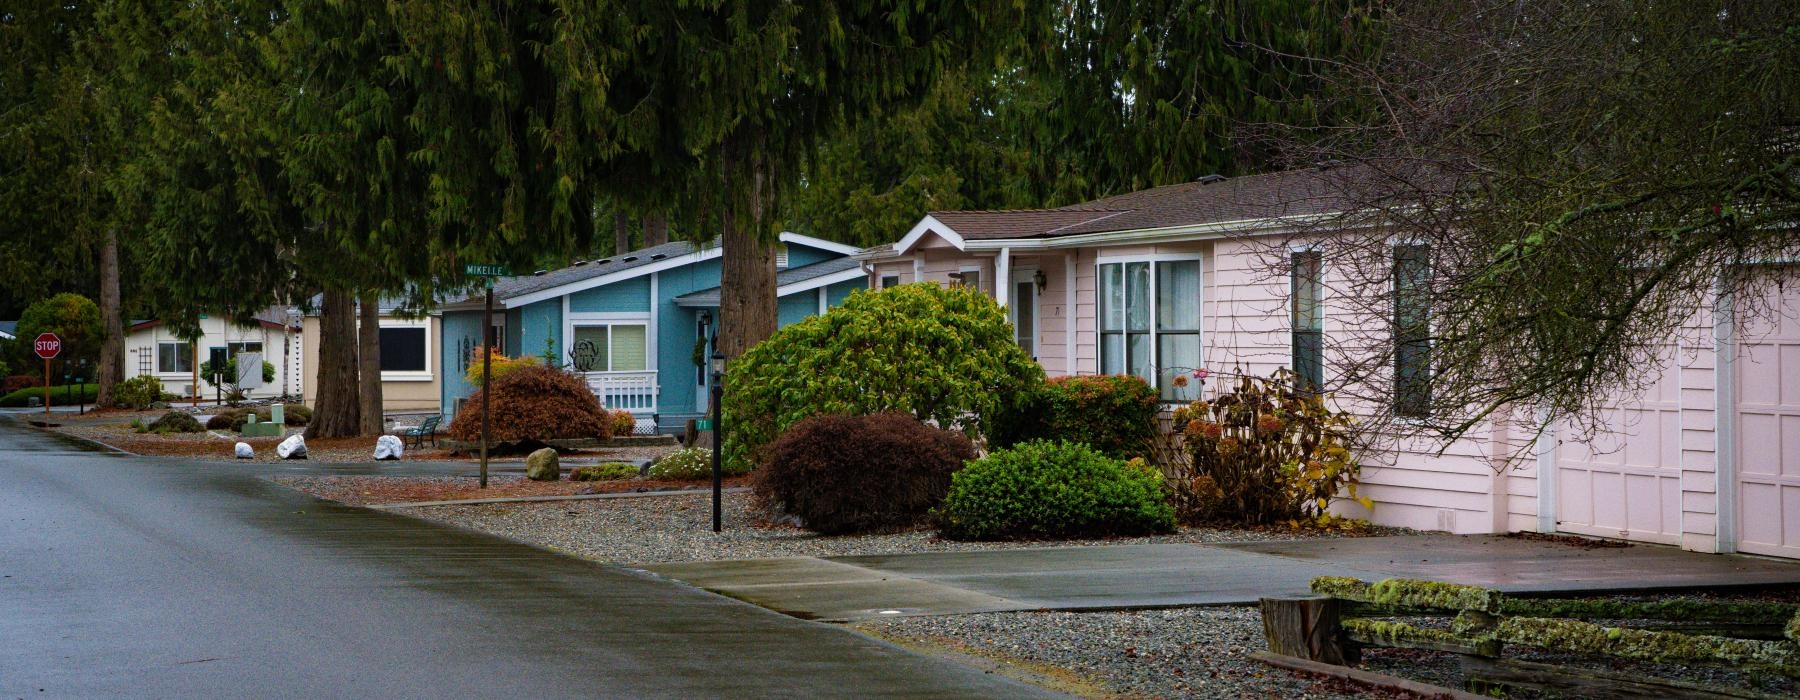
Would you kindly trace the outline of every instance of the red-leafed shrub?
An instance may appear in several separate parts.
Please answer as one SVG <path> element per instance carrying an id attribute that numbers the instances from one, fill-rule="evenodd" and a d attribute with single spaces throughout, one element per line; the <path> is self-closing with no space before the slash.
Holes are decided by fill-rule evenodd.
<path id="1" fill-rule="evenodd" d="M 604 440 L 611 436 L 611 419 L 582 377 L 557 368 L 538 366 L 517 368 L 491 382 L 490 429 L 493 440 L 503 442 L 534 440 L 593 438 Z M 450 425 L 449 434 L 457 440 L 472 441 L 480 439 L 482 394 L 477 392 L 467 400 Z"/>
<path id="2" fill-rule="evenodd" d="M 950 487 L 952 474 L 976 456 L 972 442 L 960 432 L 936 429 L 902 413 L 883 413 L 865 416 L 815 416 L 798 422 L 771 445 L 768 462 L 754 473 L 753 485 L 760 504 L 799 517 L 804 527 L 817 532 L 831 534 L 898 528 L 915 524 L 943 500 Z"/>
<path id="3" fill-rule="evenodd" d="M 631 436 L 636 429 L 636 417 L 629 410 L 621 409 L 616 409 L 609 412 L 609 419 L 613 436 Z"/>
<path id="4" fill-rule="evenodd" d="M 12 375 L 6 377 L 0 384 L 0 395 L 12 393 L 21 389 L 42 386 L 42 379 L 34 375 Z"/>

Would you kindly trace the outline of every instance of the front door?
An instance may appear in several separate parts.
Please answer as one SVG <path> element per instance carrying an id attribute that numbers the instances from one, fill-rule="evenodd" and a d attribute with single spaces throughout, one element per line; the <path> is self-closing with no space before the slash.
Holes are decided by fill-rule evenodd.
<path id="1" fill-rule="evenodd" d="M 1038 309 L 1035 280 L 1035 270 L 1018 270 L 1013 273 L 1011 283 L 1010 306 L 1008 310 L 1009 321 L 1013 324 L 1016 342 L 1029 355 L 1036 359 L 1037 355 Z"/>

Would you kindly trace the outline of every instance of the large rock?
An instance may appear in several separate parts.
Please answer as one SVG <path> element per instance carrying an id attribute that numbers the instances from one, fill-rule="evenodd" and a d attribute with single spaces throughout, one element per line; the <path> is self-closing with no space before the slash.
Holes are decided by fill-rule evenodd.
<path id="1" fill-rule="evenodd" d="M 404 448 L 402 442 L 397 436 L 383 435 L 378 438 L 375 446 L 374 457 L 377 461 L 398 460 L 402 458 Z"/>
<path id="2" fill-rule="evenodd" d="M 307 451 L 303 435 L 295 434 L 282 441 L 276 448 L 277 456 L 282 459 L 306 459 Z"/>
<path id="3" fill-rule="evenodd" d="M 528 479 L 539 481 L 557 481 L 560 477 L 560 469 L 559 456 L 553 448 L 543 448 L 533 452 L 528 456 L 526 474 Z"/>
<path id="4" fill-rule="evenodd" d="M 235 457 L 239 459 L 254 459 L 254 452 L 251 446 L 244 442 L 236 442 L 234 449 Z"/>

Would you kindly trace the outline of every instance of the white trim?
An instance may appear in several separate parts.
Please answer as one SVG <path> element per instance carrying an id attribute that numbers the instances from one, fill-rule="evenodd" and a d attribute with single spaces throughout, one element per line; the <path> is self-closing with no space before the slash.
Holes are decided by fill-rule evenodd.
<path id="1" fill-rule="evenodd" d="M 956 248 L 960 250 L 966 250 L 964 240 L 961 235 L 931 215 L 926 215 L 894 246 L 894 255 L 906 254 L 927 232 L 935 233 Z"/>
<path id="2" fill-rule="evenodd" d="M 854 246 L 789 232 L 783 232 L 778 235 L 778 240 L 785 243 L 794 243 L 847 256 L 855 255 L 863 250 Z"/>
<path id="3" fill-rule="evenodd" d="M 1010 293 L 1018 284 L 1025 283 L 1030 285 L 1029 300 L 1020 299 L 1017 303 L 1005 307 L 1008 313 L 1009 321 L 1015 326 L 1015 338 L 1020 309 L 1029 309 L 1033 322 L 1031 355 L 1035 361 L 1041 356 L 1043 331 L 1042 292 L 1037 288 L 1035 278 L 1038 268 L 1034 267 L 1020 267 L 1009 271 L 1004 285 Z M 1000 286 L 997 274 L 997 291 Z"/>
<path id="4" fill-rule="evenodd" d="M 565 317 L 565 321 L 647 321 L 654 315 L 649 312 L 572 312 Z"/>
<path id="5" fill-rule="evenodd" d="M 866 278 L 867 274 L 859 269 L 854 268 L 838 272 L 784 285 L 777 288 L 778 297 L 817 288 L 821 289 L 831 285 L 860 278 Z"/>
<path id="6" fill-rule="evenodd" d="M 1065 362 L 1064 371 L 1066 375 L 1073 376 L 1079 374 L 1076 355 L 1077 345 L 1077 299 L 1078 251 L 1070 250 L 1065 254 L 1065 304 L 1064 315 L 1065 347 Z"/>
<path id="7" fill-rule="evenodd" d="M 1001 248 L 994 262 L 996 272 L 995 276 L 994 297 L 997 304 L 1003 307 L 1008 307 L 1010 302 L 1011 272 L 1011 247 Z"/>
<path id="8" fill-rule="evenodd" d="M 570 326 L 570 298 L 567 294 L 561 297 L 561 324 L 565 331 L 560 336 L 558 340 L 558 352 L 557 365 L 562 366 L 569 357 L 569 342 L 572 331 L 567 330 Z"/>
<path id="9" fill-rule="evenodd" d="M 1168 227 L 1124 230 L 1046 238 L 972 240 L 956 246 L 969 252 L 992 251 L 1007 247 L 1035 250 L 1044 249 L 1060 249 L 1124 244 L 1193 241 L 1248 235 L 1263 235 L 1306 232 L 1310 224 L 1342 218 L 1342 212 L 1289 217 L 1261 218 Z M 1348 224 L 1339 231 L 1363 227 L 1363 224 Z"/>
<path id="10" fill-rule="evenodd" d="M 1722 276 L 1714 284 L 1713 326 L 1714 344 L 1715 476 L 1715 552 L 1720 553 L 1735 553 L 1737 549 L 1738 482 L 1736 452 L 1737 442 L 1736 367 L 1737 353 L 1735 295 Z"/>
<path id="11" fill-rule="evenodd" d="M 1537 525 L 1539 533 L 1550 534 L 1557 532 L 1558 507 L 1556 453 L 1558 439 L 1554 428 L 1544 424 L 1549 412 L 1540 408 L 1537 413 L 1540 432 L 1536 439 L 1537 479 Z"/>
<path id="12" fill-rule="evenodd" d="M 828 310 L 827 287 L 819 287 L 817 291 L 818 311 L 818 315 L 824 316 Z"/>
<path id="13" fill-rule="evenodd" d="M 924 281 L 923 263 L 922 255 L 915 255 L 912 259 L 912 273 L 913 277 L 912 282 L 916 283 Z"/>
<path id="14" fill-rule="evenodd" d="M 661 261 L 587 279 L 572 282 L 514 297 L 495 300 L 498 306 L 508 309 L 522 307 L 533 303 L 659 272 L 720 257 L 722 253 L 722 246 L 708 245 L 688 254 L 671 257 Z"/>
<path id="15" fill-rule="evenodd" d="M 410 319 L 389 316 L 378 318 L 378 329 L 395 328 L 423 328 L 425 369 L 421 370 L 380 371 L 381 382 L 427 382 L 435 379 L 435 364 L 432 359 L 435 346 L 432 336 L 430 318 Z"/>
<path id="16" fill-rule="evenodd" d="M 648 355 L 646 359 L 646 371 L 659 372 L 659 328 L 658 321 L 661 315 L 658 311 L 660 275 L 654 272 L 650 277 L 650 285 L 649 296 L 650 310 L 648 314 L 646 348 Z M 611 353 L 609 347 L 609 364 Z"/>

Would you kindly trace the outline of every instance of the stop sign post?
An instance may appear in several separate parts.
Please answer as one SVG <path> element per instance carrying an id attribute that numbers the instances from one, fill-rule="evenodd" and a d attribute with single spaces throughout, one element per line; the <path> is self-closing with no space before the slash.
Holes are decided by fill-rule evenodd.
<path id="1" fill-rule="evenodd" d="M 62 342 L 58 336 L 53 333 L 46 332 L 38 335 L 34 342 L 34 350 L 37 355 L 44 360 L 44 403 L 46 415 L 51 412 L 51 365 L 50 361 L 59 355 L 62 349 Z"/>

